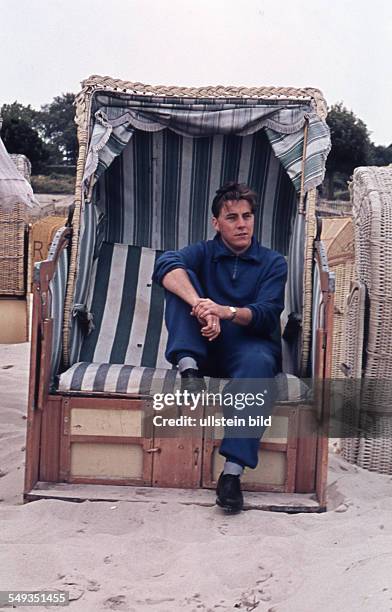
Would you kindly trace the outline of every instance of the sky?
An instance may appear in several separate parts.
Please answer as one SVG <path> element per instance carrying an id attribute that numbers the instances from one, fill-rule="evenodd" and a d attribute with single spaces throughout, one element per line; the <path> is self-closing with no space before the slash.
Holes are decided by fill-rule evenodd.
<path id="1" fill-rule="evenodd" d="M 16 0 L 0 0 L 0 104 L 16 101 L 38 108 L 62 93 L 79 91 L 81 81 L 90 75 L 97 74 L 151 84 L 194 86 L 220 85 L 317 87 L 322 90 L 329 105 L 340 101 L 365 122 L 375 144 L 388 145 L 392 143 L 392 80 L 391 76 L 392 38 L 392 0 L 240 0 Z"/>

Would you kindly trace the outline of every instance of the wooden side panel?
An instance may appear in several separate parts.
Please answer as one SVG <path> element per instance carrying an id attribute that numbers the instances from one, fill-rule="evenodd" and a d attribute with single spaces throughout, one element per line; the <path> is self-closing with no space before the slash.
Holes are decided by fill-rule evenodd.
<path id="1" fill-rule="evenodd" d="M 40 449 L 41 427 L 41 411 L 34 411 L 29 405 L 27 420 L 26 447 L 26 461 L 25 468 L 24 491 L 26 494 L 34 487 L 39 478 Z"/>
<path id="2" fill-rule="evenodd" d="M 39 478 L 40 443 L 41 433 L 41 412 L 36 410 L 37 402 L 39 370 L 38 366 L 40 359 L 40 329 L 39 325 L 40 309 L 40 302 L 39 293 L 34 285 L 33 300 L 33 309 L 31 335 L 29 385 L 27 415 L 26 454 L 24 492 L 27 493 L 34 487 Z"/>
<path id="3" fill-rule="evenodd" d="M 9 298 L 0 298 L 0 344 L 17 343 L 28 342 L 28 305 L 26 299 Z"/>
<path id="4" fill-rule="evenodd" d="M 76 477 L 80 478 L 84 477 L 102 479 L 111 479 L 115 480 L 125 478 L 143 479 L 143 449 L 141 445 L 137 444 L 114 444 L 116 443 L 73 442 L 71 446 L 70 473 L 72 478 Z"/>
<path id="5" fill-rule="evenodd" d="M 315 399 L 315 404 L 318 409 L 318 419 L 319 423 L 316 458 L 316 491 L 319 503 L 322 508 L 326 508 L 326 492 L 328 461 L 329 406 L 329 387 L 328 382 L 331 376 L 332 367 L 332 351 L 334 308 L 334 278 L 329 274 L 328 262 L 322 242 L 316 242 L 316 259 L 320 272 L 320 281 L 323 297 L 324 317 L 319 323 L 316 336 L 316 378 L 324 382 L 317 391 Z"/>
<path id="6" fill-rule="evenodd" d="M 311 493 L 315 491 L 316 464 L 317 446 L 317 429 L 314 412 L 311 410 L 302 410 L 299 415 L 297 455 L 297 469 L 295 483 L 295 491 L 299 493 Z"/>
<path id="7" fill-rule="evenodd" d="M 110 436 L 133 436 L 140 437 L 142 434 L 142 410 L 118 410 L 87 408 L 82 409 L 78 408 L 72 408 L 71 415 L 70 429 L 71 435 Z"/>
<path id="8" fill-rule="evenodd" d="M 52 343 L 53 323 L 53 319 L 44 319 L 42 326 L 42 337 L 43 339 L 41 357 L 39 378 L 38 401 L 38 408 L 42 409 L 49 395 L 50 373 L 52 353 Z"/>
<path id="9" fill-rule="evenodd" d="M 295 480 L 297 465 L 297 439 L 299 406 L 291 404 L 285 405 L 276 405 L 272 417 L 271 426 L 266 429 L 260 444 L 258 467 L 254 470 L 246 470 L 242 479 L 244 490 L 253 491 L 295 492 Z M 224 459 L 219 453 L 219 447 L 223 432 L 222 428 L 211 428 L 205 430 L 205 435 L 203 459 L 203 487 L 214 488 L 224 463 Z"/>
<path id="10" fill-rule="evenodd" d="M 175 419 L 182 416 L 194 419 L 195 426 L 176 426 L 163 428 L 158 426 L 154 426 L 153 473 L 153 486 L 159 487 L 198 488 L 201 484 L 203 437 L 203 429 L 199 424 L 203 411 L 202 406 L 197 406 L 195 410 L 190 413 L 187 409 L 176 406 L 166 408 L 162 414 L 163 418 Z M 166 432 L 163 438 L 162 431 Z"/>
<path id="11" fill-rule="evenodd" d="M 328 450 L 330 410 L 330 390 L 328 382 L 323 386 L 322 412 L 320 422 L 317 452 L 317 465 L 316 488 L 317 496 L 321 507 L 326 507 L 326 491 L 328 472 Z M 332 365 L 333 318 L 334 300 L 334 293 L 328 293 L 325 312 L 325 325 L 324 346 L 325 350 L 324 373 L 324 380 L 329 381 L 331 377 Z"/>
<path id="12" fill-rule="evenodd" d="M 154 449 L 158 450 L 154 454 L 153 465 L 153 486 L 161 487 L 198 488 L 201 483 L 202 449 L 202 440 L 201 436 L 194 437 L 172 438 L 154 438 Z"/>
<path id="13" fill-rule="evenodd" d="M 54 396 L 50 396 L 43 406 L 42 413 L 40 461 L 39 479 L 43 481 L 52 482 L 58 482 L 60 475 L 60 447 L 61 409 L 61 397 Z"/>
<path id="14" fill-rule="evenodd" d="M 60 477 L 63 482 L 83 483 L 152 485 L 153 441 L 151 427 L 144 422 L 144 414 L 149 408 L 149 403 L 145 401 L 108 398 L 74 397 L 63 397 L 60 444 Z"/>
<path id="15" fill-rule="evenodd" d="M 267 485 L 277 491 L 283 491 L 285 487 L 286 476 L 287 472 L 287 456 L 285 452 L 266 450 L 259 449 L 259 461 L 257 467 L 253 470 L 245 470 L 244 474 L 241 480 L 244 490 L 262 485 Z M 213 463 L 212 472 L 213 481 L 217 481 L 224 465 L 224 458 L 219 453 L 218 447 L 214 447 L 212 463 Z"/>

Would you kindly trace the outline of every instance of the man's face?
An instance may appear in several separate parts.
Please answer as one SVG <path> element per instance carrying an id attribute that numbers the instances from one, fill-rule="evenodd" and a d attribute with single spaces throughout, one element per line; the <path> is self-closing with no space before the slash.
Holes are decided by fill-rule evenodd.
<path id="1" fill-rule="evenodd" d="M 252 213 L 250 203 L 246 200 L 234 201 L 226 201 L 221 209 L 218 217 L 213 217 L 212 222 L 216 231 L 220 232 L 223 241 L 233 252 L 240 253 L 246 250 L 250 245 L 254 230 L 254 214 Z"/>

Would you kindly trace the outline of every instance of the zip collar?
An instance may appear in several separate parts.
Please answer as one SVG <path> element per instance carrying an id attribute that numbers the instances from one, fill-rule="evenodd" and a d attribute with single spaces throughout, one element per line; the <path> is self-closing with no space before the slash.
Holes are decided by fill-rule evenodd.
<path id="1" fill-rule="evenodd" d="M 244 260 L 251 261 L 260 262 L 260 256 L 259 252 L 258 243 L 253 235 L 251 243 L 247 250 L 241 254 L 237 254 L 226 246 L 221 237 L 219 233 L 217 233 L 213 240 L 214 246 L 214 250 L 213 261 L 218 261 L 224 258 L 229 258 L 235 257 Z"/>

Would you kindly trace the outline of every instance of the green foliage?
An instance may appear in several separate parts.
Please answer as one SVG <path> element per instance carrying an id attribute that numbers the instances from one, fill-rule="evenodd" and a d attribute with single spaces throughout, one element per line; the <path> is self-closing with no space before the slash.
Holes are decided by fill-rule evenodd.
<path id="1" fill-rule="evenodd" d="M 372 145 L 371 154 L 371 164 L 378 166 L 384 166 L 392 164 L 392 144 L 388 146 L 389 147 Z"/>
<path id="2" fill-rule="evenodd" d="M 74 192 L 75 186 L 75 177 L 57 173 L 52 173 L 49 175 L 41 175 L 41 174 L 32 176 L 32 183 L 33 191 L 38 194 L 40 193 L 51 194 L 69 194 Z"/>
<path id="3" fill-rule="evenodd" d="M 37 125 L 37 112 L 29 106 L 24 106 L 16 102 L 10 105 L 3 105 L 0 111 L 3 122 L 1 132 L 1 137 L 8 152 L 27 155 L 32 164 L 33 173 L 41 170 L 51 157 L 51 149 L 41 138 L 35 126 Z"/>
<path id="4" fill-rule="evenodd" d="M 327 160 L 326 169 L 326 183 L 328 200 L 338 196 L 342 199 L 348 199 L 349 195 L 346 185 L 355 168 L 359 166 L 370 165 L 382 166 L 392 163 L 392 145 L 387 147 L 374 145 L 371 141 L 369 132 L 365 123 L 340 103 L 332 106 L 329 111 L 327 121 L 331 131 L 332 148 Z"/>
<path id="5" fill-rule="evenodd" d="M 371 144 L 368 130 L 364 122 L 343 106 L 344 104 L 340 103 L 332 106 L 328 113 L 327 122 L 331 131 L 332 148 L 327 160 L 327 172 L 334 172 L 339 171 L 348 175 L 352 173 L 355 167 L 368 164 L 371 156 Z"/>
<path id="6" fill-rule="evenodd" d="M 30 105 L 25 106 L 17 102 L 3 105 L 0 110 L 0 115 L 3 120 L 1 135 L 8 152 L 25 154 L 31 161 L 33 174 L 45 171 L 46 166 L 67 164 L 72 166 L 76 164 L 78 148 L 76 126 L 74 122 L 74 94 L 67 93 L 60 96 L 55 97 L 51 103 L 42 106 L 40 111 L 34 110 Z"/>
<path id="7" fill-rule="evenodd" d="M 77 160 L 78 144 L 76 126 L 74 120 L 75 109 L 74 108 L 75 95 L 72 93 L 66 93 L 60 96 L 56 96 L 50 104 L 43 105 L 39 114 L 39 121 L 42 132 L 46 140 L 52 144 L 62 154 L 63 162 L 68 164 L 75 165 Z"/>

